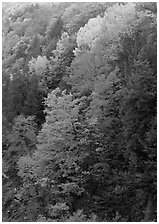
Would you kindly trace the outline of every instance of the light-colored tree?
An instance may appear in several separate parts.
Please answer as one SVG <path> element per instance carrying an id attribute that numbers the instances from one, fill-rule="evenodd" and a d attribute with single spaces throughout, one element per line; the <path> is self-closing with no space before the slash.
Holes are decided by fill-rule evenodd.
<path id="1" fill-rule="evenodd" d="M 86 48 L 87 47 L 90 51 L 93 48 L 96 41 L 100 36 L 101 28 L 103 22 L 103 18 L 102 18 L 99 16 L 95 17 L 97 18 L 91 18 L 85 26 L 80 28 L 77 34 L 76 43 L 77 41 L 77 47 L 74 51 L 75 56 L 76 55 L 82 51 L 82 48 Z"/>
<path id="2" fill-rule="evenodd" d="M 31 59 L 33 60 L 29 61 L 29 69 L 31 73 L 33 72 L 37 72 L 35 73 L 39 76 L 41 76 L 46 69 L 49 63 L 49 60 L 45 57 L 47 56 L 38 56 L 37 59 L 33 58 Z"/>

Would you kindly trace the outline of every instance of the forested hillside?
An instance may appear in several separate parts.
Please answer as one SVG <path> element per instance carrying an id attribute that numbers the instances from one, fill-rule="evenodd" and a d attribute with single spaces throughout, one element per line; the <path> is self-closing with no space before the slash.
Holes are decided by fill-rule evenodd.
<path id="1" fill-rule="evenodd" d="M 49 222 L 53 221 L 84 222 L 102 221 L 107 222 L 132 222 L 157 221 L 157 133 L 157 19 L 157 3 L 135 3 L 87 2 L 40 3 L 3 3 L 2 14 L 2 91 L 3 109 L 2 114 L 3 128 L 2 149 L 3 167 L 3 221 L 12 222 Z"/>

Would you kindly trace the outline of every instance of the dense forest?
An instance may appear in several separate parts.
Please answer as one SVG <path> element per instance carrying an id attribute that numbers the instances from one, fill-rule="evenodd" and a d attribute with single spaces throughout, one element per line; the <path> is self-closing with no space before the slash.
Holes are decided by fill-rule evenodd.
<path id="1" fill-rule="evenodd" d="M 2 124 L 3 131 L 2 142 L 2 173 L 2 196 L 3 222 L 97 222 L 128 222 L 157 221 L 157 216 L 157 126 L 157 7 L 157 3 L 148 3 L 82 2 L 19 3 L 13 3 L 9 2 L 2 5 Z"/>

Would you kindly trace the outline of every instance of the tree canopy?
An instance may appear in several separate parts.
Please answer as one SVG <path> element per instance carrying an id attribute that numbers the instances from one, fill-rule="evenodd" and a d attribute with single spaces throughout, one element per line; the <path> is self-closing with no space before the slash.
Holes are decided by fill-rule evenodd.
<path id="1" fill-rule="evenodd" d="M 3 106 L 2 111 L 3 118 L 2 122 L 3 134 L 2 148 L 3 214 L 3 221 L 13 222 L 128 222 L 157 221 L 157 3 L 151 3 L 75 2 L 61 3 L 13 3 L 9 2 L 2 5 L 2 99 Z"/>

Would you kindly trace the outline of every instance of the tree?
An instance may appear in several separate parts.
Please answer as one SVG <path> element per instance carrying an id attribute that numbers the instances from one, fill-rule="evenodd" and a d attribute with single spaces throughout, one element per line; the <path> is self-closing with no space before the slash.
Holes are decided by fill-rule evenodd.
<path id="1" fill-rule="evenodd" d="M 122 120 L 124 127 L 124 135 L 127 140 L 126 146 L 127 150 L 131 153 L 135 153 L 137 157 L 137 162 L 134 164 L 137 168 L 137 172 L 139 172 L 141 176 L 140 188 L 145 192 L 143 193 L 152 199 L 148 199 L 148 203 L 155 204 L 154 200 L 156 180 L 155 181 L 156 157 L 156 147 L 153 142 L 151 146 L 150 140 L 147 141 L 147 135 L 152 137 L 150 133 L 151 127 L 154 131 L 155 125 L 156 103 L 156 80 L 155 75 L 149 67 L 148 63 L 144 61 L 137 61 L 134 65 L 133 73 L 130 78 L 129 83 L 129 91 L 127 88 L 126 93 L 127 97 L 123 98 L 122 110 Z M 149 209 L 152 210 L 145 213 L 145 220 L 151 220 L 154 213 L 154 211 L 151 204 Z M 148 216 L 147 213 L 151 213 Z M 151 141 L 154 142 L 154 140 Z"/>
<path id="2" fill-rule="evenodd" d="M 73 3 L 68 7 L 66 9 L 62 17 L 62 18 L 64 22 L 64 29 L 71 35 L 73 35 L 75 33 L 89 21 L 89 19 L 94 18 L 99 15 L 101 15 L 102 16 L 108 7 L 109 7 L 114 3 L 93 3 L 89 2 L 87 3 Z"/>
<path id="3" fill-rule="evenodd" d="M 61 36 L 62 31 L 63 27 L 63 22 L 61 18 L 62 17 L 60 17 L 55 20 L 54 18 L 50 23 L 50 24 L 47 29 L 46 32 L 47 42 L 47 46 L 44 51 L 44 52 L 48 58 L 49 57 L 52 56 L 52 51 L 55 50 L 56 46 L 56 45 L 58 41 Z"/>
<path id="4" fill-rule="evenodd" d="M 78 52 L 82 51 L 82 47 L 87 49 L 87 46 L 91 51 L 97 39 L 99 38 L 102 24 L 104 19 L 99 16 L 95 17 L 97 18 L 93 18 L 89 20 L 87 24 L 83 27 L 80 28 L 77 34 L 77 38 L 76 39 L 77 43 L 77 47 L 74 52 L 76 54 L 74 55 L 78 54 Z M 77 53 L 76 52 L 77 50 Z"/>
<path id="5" fill-rule="evenodd" d="M 50 189 L 51 193 L 48 195 L 49 199 L 48 203 L 44 198 L 42 199 L 46 202 L 43 205 L 43 211 L 42 216 L 47 211 L 47 217 L 63 220 L 67 214 L 68 210 L 73 211 L 73 203 L 76 197 L 80 197 L 84 190 L 81 183 L 80 170 L 80 164 L 83 160 L 87 153 L 83 147 L 78 148 L 78 141 L 80 145 L 81 138 L 84 138 L 84 133 L 81 137 L 81 131 L 77 128 L 81 129 L 80 120 L 83 117 L 79 113 L 85 103 L 86 98 L 77 99 L 73 99 L 72 95 L 65 92 L 60 93 L 62 92 L 58 89 L 56 89 L 49 94 L 46 102 L 47 106 L 46 112 L 47 114 L 46 121 L 43 126 L 38 136 L 38 140 L 37 149 L 32 157 L 32 162 L 28 161 L 29 165 L 29 169 L 31 174 L 30 178 L 34 177 L 34 180 L 42 187 L 43 180 L 47 180 L 43 187 L 46 190 Z M 62 211 L 60 207 L 66 203 L 68 207 L 66 210 Z M 56 206 L 59 207 L 60 213 L 54 214 L 54 210 Z M 28 162 L 26 157 L 25 160 L 21 160 L 22 164 Z M 20 175 L 26 177 L 27 173 L 25 170 L 26 176 L 22 173 Z M 61 212 L 64 214 L 63 218 L 60 216 Z"/>
<path id="6" fill-rule="evenodd" d="M 71 65 L 68 69 L 68 74 L 65 79 L 67 83 L 71 85 L 73 90 L 73 91 L 78 92 L 84 93 L 84 92 L 88 94 L 89 93 L 92 91 L 94 83 L 98 76 L 98 66 L 96 62 L 96 57 L 93 53 L 85 51 L 80 55 L 76 56 Z"/>
<path id="7" fill-rule="evenodd" d="M 34 73 L 30 76 L 29 80 L 28 93 L 24 103 L 23 112 L 25 115 L 30 116 L 35 116 L 35 120 L 39 128 L 40 128 L 42 123 L 44 122 L 45 118 L 44 111 L 43 113 L 44 107 L 44 98 L 46 94 L 46 86 L 43 86 L 43 80 L 39 81 L 39 77 Z"/>
<path id="8" fill-rule="evenodd" d="M 10 81 L 8 88 L 8 96 L 4 99 L 3 104 L 5 107 L 6 119 L 7 117 L 8 123 L 12 123 L 14 118 L 22 113 L 24 104 L 27 94 L 28 81 L 25 75 L 23 75 L 19 70 L 18 73 L 13 75 L 13 80 Z"/>
<path id="9" fill-rule="evenodd" d="M 33 150 L 35 149 L 36 139 L 35 128 L 35 124 L 33 120 L 34 119 L 33 117 L 29 117 L 25 118 L 21 115 L 15 119 L 15 123 L 12 130 L 11 134 L 8 137 L 9 147 L 6 153 L 7 153 L 6 158 L 8 159 L 8 163 L 10 163 L 10 169 L 8 169 L 8 171 L 16 169 L 16 165 L 17 162 L 19 158 L 23 155 L 26 155 L 30 154 L 31 155 Z M 14 176 L 17 173 L 13 173 Z M 15 165 L 11 165 L 14 164 L 15 164 Z"/>
<path id="10" fill-rule="evenodd" d="M 57 41 L 56 49 L 52 51 L 52 57 L 50 57 L 50 63 L 45 75 L 46 75 L 46 82 L 49 89 L 55 89 L 58 85 L 62 90 L 67 89 L 68 89 L 68 87 L 63 79 L 63 77 L 65 77 L 67 73 L 67 67 L 70 66 L 71 63 L 74 57 L 73 52 L 74 47 L 75 45 L 74 40 L 73 40 L 69 37 L 68 33 L 64 32 L 58 42 Z"/>
<path id="11" fill-rule="evenodd" d="M 47 56 L 38 56 L 37 59 L 33 58 L 31 59 L 33 60 L 29 61 L 29 68 L 30 72 L 36 72 L 37 75 L 40 76 L 43 74 L 46 69 L 49 62 L 47 58 L 45 57 Z"/>
<path id="12" fill-rule="evenodd" d="M 18 199 L 16 195 L 22 183 L 22 179 L 18 175 L 18 162 L 21 157 L 27 155 L 32 155 L 32 154 L 36 147 L 36 137 L 35 128 L 36 128 L 33 117 L 29 117 L 25 118 L 21 115 L 16 118 L 11 132 L 8 136 L 8 148 L 5 152 L 4 150 L 3 160 L 5 164 L 5 168 L 4 171 L 7 177 L 7 179 L 3 184 L 3 213 L 7 220 L 19 220 L 20 216 L 19 205 Z"/>
<path id="13" fill-rule="evenodd" d="M 95 81 L 100 75 L 104 74 L 108 74 L 113 69 L 116 64 L 116 53 L 119 46 L 117 39 L 122 32 L 127 29 L 127 25 L 132 21 L 135 15 L 135 4 L 128 4 L 124 6 L 120 5 L 116 5 L 108 9 L 103 19 L 99 17 L 90 20 L 87 25 L 78 32 L 77 37 L 77 44 L 79 47 L 83 45 L 82 53 L 76 56 L 69 69 L 70 71 L 70 75 L 67 80 L 75 89 L 79 90 L 80 88 L 85 89 L 92 91 L 92 86 L 94 85 Z M 97 27 L 93 25 L 93 30 L 89 28 L 95 23 L 96 24 L 98 20 L 100 25 L 99 24 L 98 30 L 100 30 L 99 34 L 97 34 Z M 87 35 L 91 32 L 92 38 L 88 38 Z M 90 46 L 94 46 L 90 52 Z M 131 16 L 126 16 L 129 12 Z M 77 52 L 81 49 L 78 49 Z"/>

